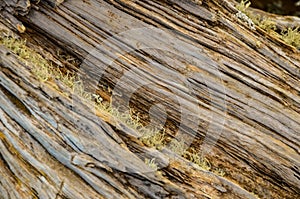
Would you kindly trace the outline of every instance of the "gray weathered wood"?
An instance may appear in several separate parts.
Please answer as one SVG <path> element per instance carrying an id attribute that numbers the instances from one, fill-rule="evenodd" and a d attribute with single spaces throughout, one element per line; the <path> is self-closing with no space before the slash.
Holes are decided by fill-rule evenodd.
<path id="1" fill-rule="evenodd" d="M 39 42 L 41 46 L 46 45 L 65 50 L 81 61 L 76 70 L 83 77 L 88 88 L 104 96 L 111 94 L 103 91 L 103 87 L 112 89 L 113 105 L 127 107 L 127 100 L 130 99 L 130 106 L 140 113 L 145 124 L 149 123 L 148 110 L 159 102 L 167 111 L 168 117 L 164 127 L 171 138 L 185 137 L 187 143 L 203 152 L 210 146 L 206 138 L 211 138 L 213 148 L 206 155 L 212 164 L 225 170 L 227 174 L 223 179 L 210 172 L 201 171 L 179 157 L 172 159 L 169 150 L 156 151 L 143 146 L 137 139 L 140 134 L 102 112 L 94 115 L 93 108 L 71 95 L 67 96 L 61 94 L 51 87 L 52 83 L 41 83 L 35 80 L 26 66 L 1 47 L 0 99 L 1 143 L 1 191 L 4 198 L 29 198 L 31 193 L 43 198 L 65 197 L 70 198 L 168 198 L 253 198 L 252 191 L 262 198 L 298 198 L 300 190 L 300 150 L 299 146 L 300 132 L 300 61 L 298 51 L 258 29 L 253 31 L 245 24 L 235 17 L 235 10 L 230 1 L 206 1 L 195 3 L 191 1 L 126 1 L 118 0 L 98 1 L 94 0 L 84 1 L 69 0 L 54 8 L 42 1 L 25 16 L 13 16 L 25 25 L 28 31 L 23 36 L 33 43 Z M 156 158 L 162 165 L 159 173 L 152 172 L 144 163 L 143 156 Z M 164 119 L 164 111 L 160 106 L 158 110 L 152 109 L 155 118 Z M 179 125 L 184 131 L 178 135 Z M 13 96 L 18 99 L 18 103 L 12 100 Z M 61 59 L 53 53 L 54 59 Z"/>

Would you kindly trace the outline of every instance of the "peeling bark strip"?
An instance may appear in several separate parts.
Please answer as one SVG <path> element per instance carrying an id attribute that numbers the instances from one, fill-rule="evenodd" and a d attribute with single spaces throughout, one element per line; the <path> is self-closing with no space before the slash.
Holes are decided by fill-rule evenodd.
<path id="1" fill-rule="evenodd" d="M 40 45 L 46 51 L 52 52 L 51 60 L 61 58 L 55 54 L 56 48 L 61 48 L 82 61 L 77 70 L 90 90 L 104 95 L 103 87 L 112 89 L 112 105 L 125 109 L 129 106 L 140 112 L 145 124 L 163 122 L 166 133 L 176 139 L 182 138 L 194 148 L 203 152 L 209 147 L 213 147 L 206 155 L 213 166 L 225 169 L 226 177 L 221 177 L 209 171 L 203 171 L 167 149 L 160 151 L 143 146 L 138 140 L 139 134 L 117 119 L 99 111 L 95 116 L 92 107 L 70 93 L 68 89 L 60 91 L 56 81 L 38 82 L 30 72 L 29 67 L 1 45 L 0 52 L 0 192 L 1 198 L 170 198 L 255 198 L 254 193 L 261 198 L 300 198 L 300 146 L 300 59 L 299 54 L 260 30 L 252 30 L 238 19 L 232 2 L 228 0 L 202 1 L 144 1 L 112 0 L 103 1 L 89 0 L 83 1 L 69 0 L 54 8 L 47 1 L 31 2 L 31 7 L 24 7 L 19 11 L 18 4 L 3 0 L 0 4 L 2 21 L 15 27 L 14 19 L 23 24 L 29 31 L 23 34 L 31 43 Z M 154 157 L 160 165 L 159 172 L 155 172 L 143 161 Z"/>

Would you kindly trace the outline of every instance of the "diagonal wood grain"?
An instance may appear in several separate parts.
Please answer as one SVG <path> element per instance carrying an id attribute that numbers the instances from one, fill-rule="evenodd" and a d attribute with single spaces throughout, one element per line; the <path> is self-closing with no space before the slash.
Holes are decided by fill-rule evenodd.
<path id="1" fill-rule="evenodd" d="M 111 88 L 113 104 L 125 108 L 129 105 L 141 113 L 146 125 L 150 122 L 148 112 L 157 104 L 161 105 L 152 114 L 158 121 L 167 120 L 164 124 L 167 134 L 177 138 L 184 137 L 188 143 L 202 151 L 212 149 L 206 155 L 212 164 L 225 169 L 227 174 L 226 179 L 218 177 L 213 174 L 192 169 L 187 163 L 165 162 L 170 166 L 162 168 L 162 176 L 149 172 L 143 172 L 149 169 L 137 155 L 137 151 L 143 151 L 147 154 L 151 154 L 151 150 L 140 146 L 129 129 L 109 119 L 98 118 L 86 104 L 63 96 L 45 85 L 34 80 L 29 71 L 11 55 L 6 55 L 6 50 L 1 48 L 1 106 L 1 145 L 2 170 L 10 170 L 0 185 L 6 194 L 21 194 L 16 188 L 12 193 L 8 191 L 7 183 L 19 185 L 18 178 L 22 178 L 23 194 L 38 193 L 41 198 L 52 198 L 55 194 L 73 198 L 92 198 L 97 196 L 107 198 L 137 198 L 141 197 L 162 198 L 174 196 L 186 198 L 252 198 L 251 192 L 257 193 L 261 198 L 299 198 L 300 176 L 300 151 L 299 147 L 300 131 L 300 107 L 299 84 L 300 74 L 299 53 L 294 49 L 268 36 L 262 30 L 252 30 L 235 17 L 235 9 L 229 1 L 205 1 L 197 4 L 191 1 L 124 1 L 120 0 L 95 1 L 75 1 L 69 0 L 55 8 L 42 1 L 37 5 L 39 9 L 31 9 L 28 15 L 16 17 L 30 30 L 24 37 L 35 37 L 52 46 L 56 45 L 82 61 L 77 71 L 83 77 L 88 88 L 93 91 L 100 90 L 102 85 Z M 52 157 L 51 164 L 59 166 L 71 173 L 64 179 L 56 167 L 40 169 L 42 160 L 37 160 L 35 153 L 43 153 L 42 158 Z M 42 170 L 47 182 L 47 191 L 37 183 L 37 173 L 28 169 Z M 21 146 L 25 144 L 27 153 L 31 150 L 26 139 L 32 140 L 37 149 L 31 154 L 22 154 Z M 170 155 L 166 152 L 159 152 L 156 158 L 163 160 Z M 15 102 L 11 102 L 11 94 L 21 101 L 21 106 L 16 107 Z M 74 187 L 75 182 L 86 188 L 78 189 Z M 22 132 L 26 138 L 20 140 L 18 132 Z M 16 157 L 8 154 L 18 150 Z M 75 178 L 74 182 L 65 180 Z M 226 187 L 224 192 L 219 186 Z M 13 157 L 18 164 L 13 163 Z M 28 178 L 31 183 L 25 183 Z M 70 105 L 75 101 L 75 106 Z"/>

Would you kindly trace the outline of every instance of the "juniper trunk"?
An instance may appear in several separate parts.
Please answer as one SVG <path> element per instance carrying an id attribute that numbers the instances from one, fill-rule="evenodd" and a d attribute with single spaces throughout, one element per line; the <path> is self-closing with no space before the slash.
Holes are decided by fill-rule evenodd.
<path id="1" fill-rule="evenodd" d="M 235 2 L 228 0 L 197 1 L 187 0 L 105 0 L 29 1 L 23 0 L 17 1 L 1 0 L 0 5 L 1 21 L 0 73 L 0 198 L 195 198 L 285 198 L 294 199 L 300 197 L 300 60 L 299 51 L 257 27 L 251 29 L 248 22 L 236 16 Z M 143 137 L 141 133 L 150 132 L 153 127 L 159 128 L 160 137 Z M 146 146 L 148 142 L 158 142 L 158 148 Z M 26 39 L 26 47 L 17 42 Z"/>

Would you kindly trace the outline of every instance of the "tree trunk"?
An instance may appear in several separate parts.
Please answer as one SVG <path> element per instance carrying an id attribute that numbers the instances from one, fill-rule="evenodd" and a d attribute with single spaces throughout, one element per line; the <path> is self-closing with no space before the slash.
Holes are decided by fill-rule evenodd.
<path id="1" fill-rule="evenodd" d="M 183 0 L 160 1 L 152 0 L 135 1 L 131 0 L 37 1 L 19 1 L 15 3 L 5 0 L 0 3 L 1 14 L 0 29 L 3 41 L 9 29 L 22 32 L 19 37 L 27 39 L 27 45 L 65 75 L 74 74 L 80 79 L 90 97 L 99 105 L 98 100 L 104 100 L 99 104 L 111 103 L 109 108 L 97 108 L 89 101 L 53 76 L 42 81 L 33 70 L 38 64 L 25 58 L 21 59 L 5 45 L 0 45 L 0 173 L 0 198 L 231 198 L 299 198 L 300 188 L 300 86 L 300 57 L 297 49 L 268 34 L 257 27 L 253 28 L 248 21 L 237 17 L 234 2 L 227 0 L 199 1 Z M 146 146 L 153 137 L 146 139 L 143 133 L 152 133 L 151 128 L 160 133 L 162 139 L 156 148 Z M 133 114 L 128 118 L 124 118 L 128 112 Z"/>

